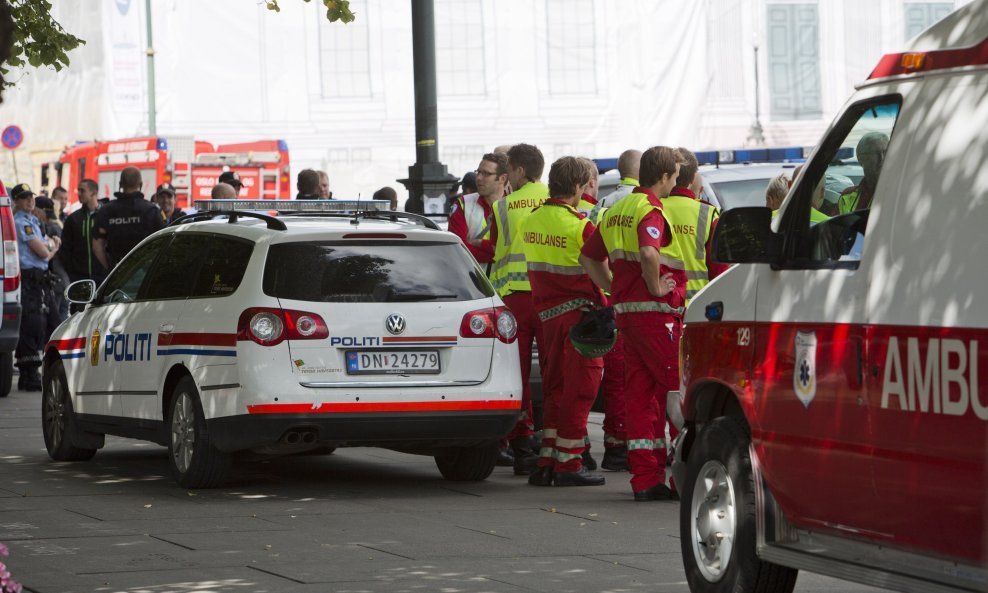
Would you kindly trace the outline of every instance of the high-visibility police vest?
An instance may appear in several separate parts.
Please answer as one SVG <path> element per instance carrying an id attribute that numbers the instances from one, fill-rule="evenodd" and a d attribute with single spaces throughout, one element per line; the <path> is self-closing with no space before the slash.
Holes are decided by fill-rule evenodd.
<path id="1" fill-rule="evenodd" d="M 686 303 L 688 304 L 695 294 L 709 282 L 706 254 L 706 243 L 711 234 L 712 226 L 716 216 L 716 210 L 709 205 L 685 196 L 669 196 L 661 200 L 663 206 L 662 211 L 669 224 L 672 236 L 672 242 L 668 247 L 663 249 L 664 254 L 675 257 L 684 263 L 687 282 L 686 287 Z"/>
<path id="2" fill-rule="evenodd" d="M 600 232 L 611 261 L 621 259 L 641 264 L 640 247 L 638 236 L 638 226 L 647 214 L 656 210 L 665 217 L 662 208 L 651 203 L 645 193 L 632 193 L 607 210 L 599 227 Z M 619 313 L 655 311 L 682 315 L 682 307 L 673 308 L 659 300 L 637 303 L 615 303 L 614 310 Z M 681 277 L 685 266 L 684 262 L 668 249 L 664 248 L 660 252 L 660 264 L 677 271 Z"/>
<path id="3" fill-rule="evenodd" d="M 547 203 L 536 209 L 523 223 L 522 230 L 519 236 L 527 262 L 527 270 L 535 272 L 542 272 L 573 277 L 585 276 L 586 272 L 579 262 L 579 258 L 584 242 L 583 236 L 586 225 L 591 223 L 578 210 L 567 204 Z M 568 301 L 547 311 L 550 315 L 542 315 L 543 311 L 538 311 L 543 321 L 576 309 L 592 302 L 588 299 L 582 298 Z"/>
<path id="4" fill-rule="evenodd" d="M 535 207 L 541 206 L 548 196 L 548 186 L 539 182 L 529 182 L 498 201 L 494 209 L 493 224 L 497 226 L 497 238 L 490 279 L 499 296 L 503 297 L 513 292 L 531 292 L 531 287 L 528 278 L 526 261 L 522 245 L 518 237 L 523 222 Z"/>
<path id="5" fill-rule="evenodd" d="M 479 202 L 480 198 L 479 193 L 475 192 L 457 197 L 457 206 L 463 210 L 468 229 L 468 239 L 473 240 L 480 239 L 489 235 L 490 225 L 485 215 L 483 207 Z"/>

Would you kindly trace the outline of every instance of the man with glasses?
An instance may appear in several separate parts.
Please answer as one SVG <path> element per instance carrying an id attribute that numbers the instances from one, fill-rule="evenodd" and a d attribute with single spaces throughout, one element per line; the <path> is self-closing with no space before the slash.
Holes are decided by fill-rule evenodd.
<path id="1" fill-rule="evenodd" d="M 857 210 L 869 208 L 882 167 L 889 140 L 888 136 L 879 132 L 868 132 L 859 141 L 856 148 L 857 159 L 862 167 L 864 175 L 860 183 L 844 190 L 838 201 L 838 214 L 845 214 Z"/>
<path id="2" fill-rule="evenodd" d="M 483 156 L 476 172 L 477 192 L 456 197 L 451 208 L 448 230 L 457 235 L 468 249 L 481 264 L 489 264 L 493 261 L 494 247 L 490 234 L 491 220 L 494 204 L 504 196 L 507 179 L 508 159 L 505 154 L 489 153 Z"/>

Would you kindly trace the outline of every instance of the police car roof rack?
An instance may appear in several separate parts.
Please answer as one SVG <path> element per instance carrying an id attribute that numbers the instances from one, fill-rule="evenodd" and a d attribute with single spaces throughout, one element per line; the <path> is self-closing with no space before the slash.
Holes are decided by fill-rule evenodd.
<path id="1" fill-rule="evenodd" d="M 214 210 L 210 211 L 201 211 L 181 217 L 172 222 L 170 226 L 205 220 L 211 220 L 218 217 L 225 216 L 229 218 L 229 223 L 234 224 L 237 222 L 239 217 L 247 217 L 259 219 L 265 221 L 268 229 L 282 231 L 287 231 L 287 227 L 284 222 L 273 216 L 257 212 L 248 211 L 222 210 Z"/>
<path id="2" fill-rule="evenodd" d="M 352 224 L 357 225 L 360 219 L 389 220 L 393 223 L 403 219 L 431 230 L 442 230 L 433 220 L 421 215 L 398 211 L 356 210 L 349 212 L 329 212 L 297 211 L 279 212 L 281 216 L 302 217 L 323 217 L 350 218 Z"/>

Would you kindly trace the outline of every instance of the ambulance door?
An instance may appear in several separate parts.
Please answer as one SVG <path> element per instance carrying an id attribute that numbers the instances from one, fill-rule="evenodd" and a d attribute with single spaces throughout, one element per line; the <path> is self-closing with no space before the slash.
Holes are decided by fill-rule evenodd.
<path id="1" fill-rule="evenodd" d="M 813 529 L 862 532 L 874 530 L 876 498 L 871 451 L 870 403 L 865 388 L 867 293 L 874 274 L 868 251 L 881 249 L 871 241 L 874 223 L 867 208 L 842 213 L 838 197 L 859 190 L 866 196 L 869 179 L 828 194 L 828 183 L 846 182 L 848 172 L 863 180 L 856 152 L 866 135 L 884 148 L 898 113 L 899 97 L 879 96 L 852 104 L 827 135 L 801 173 L 774 223 L 783 239 L 783 256 L 776 266 L 760 267 L 753 339 L 758 365 L 754 370 L 754 414 L 752 436 L 768 485 L 792 522 Z M 877 154 L 867 166 L 870 173 L 874 161 L 882 158 Z"/>
<path id="2" fill-rule="evenodd" d="M 122 403 L 130 394 L 127 385 L 134 382 L 127 377 L 141 373 L 141 362 L 127 357 L 134 347 L 141 348 L 133 336 L 138 330 L 129 324 L 134 317 L 132 308 L 136 303 L 141 286 L 155 259 L 170 237 L 157 238 L 138 247 L 116 266 L 102 286 L 92 306 L 82 314 L 92 318 L 86 324 L 89 343 L 88 353 L 90 360 L 82 376 L 79 390 L 80 400 L 88 413 L 120 416 L 124 407 Z"/>
<path id="3" fill-rule="evenodd" d="M 869 297 L 873 339 L 869 364 L 873 393 L 876 481 L 884 510 L 876 515 L 884 532 L 894 534 L 895 543 L 985 566 L 988 542 L 985 536 L 988 517 L 988 321 L 985 311 L 986 282 L 988 183 L 984 159 L 988 148 L 988 74 L 981 72 L 928 77 L 908 99 L 908 158 L 882 175 L 903 178 L 897 192 L 880 194 L 882 213 L 895 230 L 879 252 Z"/>

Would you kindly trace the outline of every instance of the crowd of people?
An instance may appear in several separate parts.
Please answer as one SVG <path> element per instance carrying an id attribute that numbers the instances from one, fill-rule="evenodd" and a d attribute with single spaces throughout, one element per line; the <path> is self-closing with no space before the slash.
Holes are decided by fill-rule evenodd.
<path id="1" fill-rule="evenodd" d="M 599 391 L 605 400 L 603 469 L 631 471 L 631 490 L 636 501 L 668 500 L 677 496 L 666 482 L 667 434 L 676 434 L 666 417 L 666 393 L 678 388 L 678 346 L 685 306 L 695 293 L 727 267 L 711 260 L 710 242 L 719 214 L 716 208 L 698 198 L 702 181 L 695 156 L 688 149 L 657 146 L 644 151 L 626 150 L 619 158 L 620 185 L 610 194 L 599 197 L 597 166 L 587 158 L 565 156 L 552 163 L 544 184 L 545 159 L 536 145 L 518 144 L 482 155 L 473 179 L 477 191 L 458 196 L 451 209 L 448 227 L 487 270 L 494 288 L 517 319 L 523 393 L 523 413 L 504 444 L 504 463 L 535 486 L 591 486 L 606 483 L 589 451 L 586 420 Z M 530 382 L 533 341 L 537 346 L 543 383 L 542 440 L 533 448 L 534 429 Z"/>

